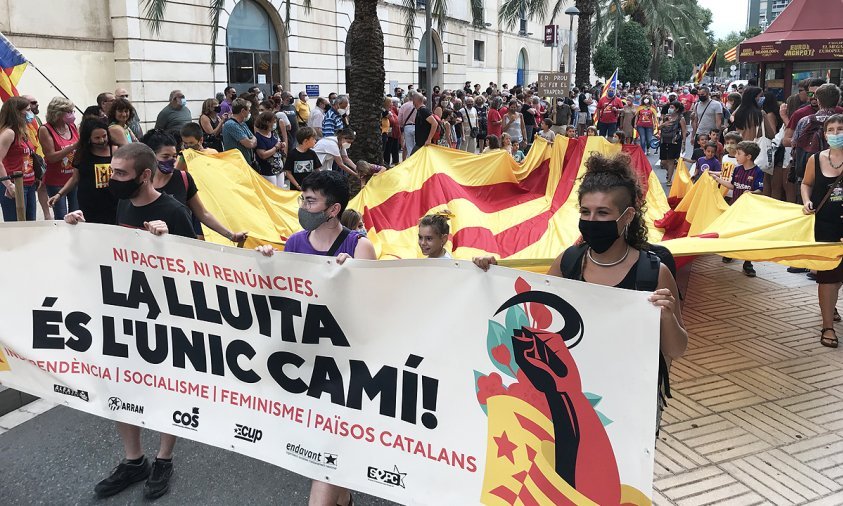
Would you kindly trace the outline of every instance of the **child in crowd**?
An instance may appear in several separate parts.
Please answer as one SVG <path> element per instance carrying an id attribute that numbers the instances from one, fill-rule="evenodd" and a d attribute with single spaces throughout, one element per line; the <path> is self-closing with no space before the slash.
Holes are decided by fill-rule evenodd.
<path id="1" fill-rule="evenodd" d="M 568 125 L 566 128 L 566 134 L 565 134 L 568 138 L 572 138 L 572 139 L 577 137 L 577 133 L 576 128 L 572 125 Z"/>
<path id="2" fill-rule="evenodd" d="M 724 152 L 724 147 L 720 140 L 720 129 L 712 129 L 709 133 L 709 142 L 715 143 L 717 148 L 716 151 L 716 158 L 721 159 Z"/>
<path id="3" fill-rule="evenodd" d="M 316 143 L 316 131 L 310 127 L 301 127 L 296 132 L 296 137 L 297 143 L 295 148 L 290 150 L 284 164 L 284 172 L 290 184 L 290 189 L 301 190 L 301 180 L 309 174 L 320 169 L 322 165 L 317 154 L 312 149 Z"/>
<path id="4" fill-rule="evenodd" d="M 627 99 L 621 113 L 620 117 L 621 131 L 623 135 L 619 143 L 626 144 L 632 144 L 634 138 L 635 124 L 635 116 L 637 108 L 631 99 Z"/>
<path id="5" fill-rule="evenodd" d="M 704 150 L 705 146 L 708 142 L 708 134 L 699 134 L 696 139 L 697 143 L 695 148 L 692 153 L 690 158 L 684 158 L 685 162 L 690 165 L 695 163 L 697 159 L 704 156 Z"/>
<path id="6" fill-rule="evenodd" d="M 737 164 L 736 155 L 738 144 L 743 141 L 741 134 L 735 131 L 727 132 L 724 137 L 725 144 L 724 149 L 724 154 L 721 160 L 721 172 L 719 176 L 725 179 L 730 179 Z M 732 196 L 732 190 L 726 188 L 726 193 L 723 195 L 727 198 L 727 202 Z"/>
<path id="7" fill-rule="evenodd" d="M 709 173 L 718 183 L 733 191 L 732 203 L 736 202 L 741 195 L 748 191 L 754 193 L 762 194 L 763 186 L 763 173 L 754 161 L 760 153 L 760 147 L 754 141 L 743 141 L 736 145 L 735 159 L 737 164 L 733 172 L 732 177 L 727 180 L 717 174 Z M 743 267 L 743 273 L 749 277 L 755 277 L 756 273 L 751 262 L 745 261 Z M 724 257 L 724 262 L 728 263 L 732 260 Z"/>
<path id="8" fill-rule="evenodd" d="M 717 150 L 717 145 L 713 142 L 709 142 L 705 145 L 704 152 L 704 156 L 697 159 L 696 162 L 697 171 L 694 177 L 694 181 L 698 180 L 701 176 L 703 172 L 708 171 L 719 173 L 721 172 L 721 163 L 716 154 Z"/>
<path id="9" fill-rule="evenodd" d="M 386 167 L 379 165 L 370 163 L 364 160 L 357 161 L 357 172 L 362 185 L 365 186 L 372 177 L 385 171 Z"/>
<path id="10" fill-rule="evenodd" d="M 624 144 L 626 136 L 624 132 L 620 130 L 619 130 L 617 131 L 616 131 L 611 140 L 611 142 L 618 144 Z"/>
<path id="11" fill-rule="evenodd" d="M 358 212 L 352 209 L 345 209 L 341 215 L 340 222 L 343 226 L 358 234 L 361 237 L 367 237 L 367 232 L 361 216 Z"/>
<path id="12" fill-rule="evenodd" d="M 552 120 L 548 119 L 544 119 L 541 123 L 541 131 L 537 135 L 550 143 L 554 141 L 556 134 L 551 128 L 553 124 Z"/>
<path id="13" fill-rule="evenodd" d="M 492 150 L 501 150 L 501 138 L 496 135 L 492 134 L 487 136 L 486 141 L 487 145 L 483 151 L 483 154 Z"/>
<path id="14" fill-rule="evenodd" d="M 445 247 L 449 239 L 449 218 L 454 216 L 447 210 L 443 210 L 434 214 L 424 216 L 419 223 L 418 240 L 419 246 L 423 254 L 428 258 L 438 258 L 451 259 L 452 257 Z"/>
<path id="15" fill-rule="evenodd" d="M 512 149 L 511 153 L 516 162 L 520 163 L 524 160 L 526 155 L 522 149 L 520 149 L 520 143 L 514 142 L 516 143 L 512 143 L 511 149 Z"/>
<path id="16" fill-rule="evenodd" d="M 187 123 L 181 128 L 180 133 L 182 141 L 183 150 L 192 149 L 206 155 L 215 154 L 219 152 L 212 148 L 205 148 L 203 144 L 203 131 L 201 127 L 198 123 Z M 187 171 L 187 166 L 183 154 L 180 152 L 176 166 L 177 170 Z"/>
<path id="17" fill-rule="evenodd" d="M 596 136 L 598 135 L 598 131 L 596 127 L 592 126 L 589 126 L 586 131 L 586 135 L 589 136 Z"/>

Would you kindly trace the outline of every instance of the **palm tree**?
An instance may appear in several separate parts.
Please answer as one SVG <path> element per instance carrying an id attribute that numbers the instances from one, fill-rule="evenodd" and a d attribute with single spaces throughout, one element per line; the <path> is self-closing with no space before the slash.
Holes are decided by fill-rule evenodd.
<path id="1" fill-rule="evenodd" d="M 579 16 L 577 32 L 576 61 L 576 83 L 583 85 L 589 83 L 591 71 L 592 31 L 591 17 L 595 14 L 598 0 L 575 0 L 574 3 L 579 11 Z M 500 23 L 508 30 L 512 30 L 517 22 L 525 16 L 531 19 L 537 19 L 543 21 L 547 16 L 548 11 L 550 11 L 550 24 L 552 24 L 565 5 L 569 4 L 571 0 L 555 0 L 551 10 L 550 5 L 550 0 L 507 0 L 501 5 L 498 15 Z"/>

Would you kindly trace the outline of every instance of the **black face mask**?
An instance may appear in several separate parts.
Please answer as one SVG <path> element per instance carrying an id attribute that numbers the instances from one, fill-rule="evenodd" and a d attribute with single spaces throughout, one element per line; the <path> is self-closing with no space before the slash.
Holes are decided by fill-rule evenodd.
<path id="1" fill-rule="evenodd" d="M 221 106 L 215 106 L 213 110 L 215 111 L 213 112 L 220 113 L 221 111 Z"/>
<path id="2" fill-rule="evenodd" d="M 699 97 L 698 97 L 701 102 L 705 102 L 708 101 L 709 97 L 706 95 L 699 95 Z"/>
<path id="3" fill-rule="evenodd" d="M 138 193 L 142 185 L 142 183 L 136 179 L 132 179 L 125 181 L 119 181 L 112 178 L 109 182 L 108 188 L 110 192 L 115 198 L 123 200 L 135 197 Z"/>
<path id="4" fill-rule="evenodd" d="M 620 237 L 617 228 L 617 222 L 620 218 L 619 216 L 618 220 L 604 221 L 591 221 L 580 219 L 579 224 L 579 229 L 582 235 L 584 241 L 588 244 L 591 249 L 597 253 L 603 253 L 609 249 L 615 242 Z"/>

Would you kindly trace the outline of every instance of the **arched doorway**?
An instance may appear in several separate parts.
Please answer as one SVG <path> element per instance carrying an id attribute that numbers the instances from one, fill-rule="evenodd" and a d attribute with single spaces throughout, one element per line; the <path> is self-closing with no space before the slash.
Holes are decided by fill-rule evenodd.
<path id="1" fill-rule="evenodd" d="M 517 67 L 516 84 L 519 86 L 525 86 L 527 82 L 529 68 L 528 67 L 528 57 L 526 49 L 522 48 L 518 54 L 517 63 Z"/>
<path id="2" fill-rule="evenodd" d="M 433 51 L 431 63 L 432 78 L 430 80 L 427 75 L 427 43 L 428 33 L 424 34 L 420 41 L 418 56 L 418 89 L 432 90 L 432 87 L 437 85 L 442 86 L 440 60 L 441 50 L 441 41 L 437 33 L 433 31 L 432 44 Z"/>
<path id="3" fill-rule="evenodd" d="M 267 97 L 271 94 L 272 84 L 287 82 L 287 68 L 285 39 L 279 39 L 276 27 L 282 28 L 281 20 L 270 18 L 270 12 L 277 18 L 277 12 L 265 10 L 256 0 L 240 0 L 231 12 L 226 30 L 227 34 L 228 68 L 229 82 L 240 94 L 255 85 L 259 86 Z"/>

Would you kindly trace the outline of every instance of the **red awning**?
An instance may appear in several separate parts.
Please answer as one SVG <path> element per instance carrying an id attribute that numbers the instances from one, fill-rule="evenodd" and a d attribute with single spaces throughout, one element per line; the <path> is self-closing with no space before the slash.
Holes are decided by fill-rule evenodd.
<path id="1" fill-rule="evenodd" d="M 802 61 L 843 59 L 843 0 L 793 0 L 762 34 L 740 43 L 738 54 L 739 61 L 746 62 L 779 61 L 796 60 Z"/>

